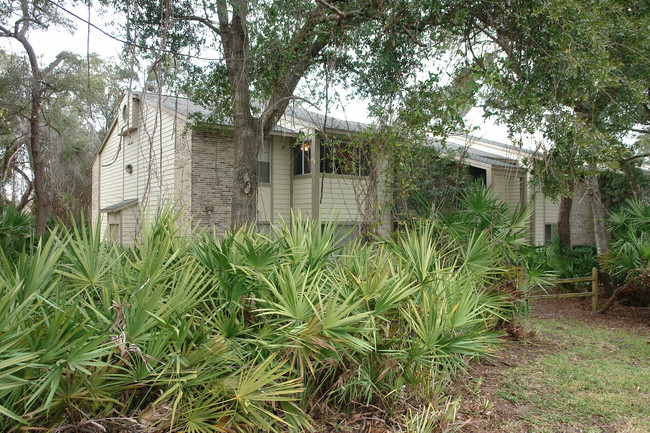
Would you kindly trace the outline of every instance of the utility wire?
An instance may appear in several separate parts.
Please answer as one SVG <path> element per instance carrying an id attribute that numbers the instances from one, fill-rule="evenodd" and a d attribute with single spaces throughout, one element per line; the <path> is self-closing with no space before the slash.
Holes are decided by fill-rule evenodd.
<path id="1" fill-rule="evenodd" d="M 106 36 L 120 43 L 149 51 L 156 51 L 171 54 L 175 56 L 186 57 L 184 58 L 208 61 L 225 61 L 225 58 L 210 58 L 181 53 L 167 49 L 159 50 L 124 40 L 115 36 L 87 20 L 83 18 L 52 0 L 46 0 L 51 4 L 80 21 L 95 29 Z"/>

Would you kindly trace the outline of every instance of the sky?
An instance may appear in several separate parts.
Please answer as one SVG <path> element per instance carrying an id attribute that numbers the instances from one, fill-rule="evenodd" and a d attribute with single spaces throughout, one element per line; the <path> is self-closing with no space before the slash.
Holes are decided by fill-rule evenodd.
<path id="1" fill-rule="evenodd" d="M 117 57 L 121 51 L 123 44 L 116 39 L 120 39 L 119 29 L 109 27 L 105 22 L 113 17 L 98 16 L 95 10 L 91 10 L 90 22 L 107 33 L 115 36 L 115 40 L 79 19 L 88 19 L 88 8 L 82 5 L 78 5 L 67 9 L 79 18 L 63 12 L 76 24 L 76 31 L 71 33 L 52 28 L 47 33 L 41 32 L 31 32 L 30 39 L 38 54 L 42 56 L 43 63 L 50 63 L 60 51 L 65 50 L 84 55 L 89 51 L 100 55 L 105 58 Z M 470 111 L 466 117 L 466 121 L 469 127 L 475 130 L 472 135 L 482 138 L 509 143 L 506 125 L 498 125 L 490 119 L 484 119 L 482 110 L 477 107 Z M 333 107 L 330 111 L 332 116 L 354 121 L 365 122 L 369 121 L 366 101 L 347 97 L 343 88 L 338 90 L 345 102 L 345 108 Z M 4 37 L 0 42 L 0 48 L 16 53 L 22 53 L 22 48 L 18 42 Z"/>

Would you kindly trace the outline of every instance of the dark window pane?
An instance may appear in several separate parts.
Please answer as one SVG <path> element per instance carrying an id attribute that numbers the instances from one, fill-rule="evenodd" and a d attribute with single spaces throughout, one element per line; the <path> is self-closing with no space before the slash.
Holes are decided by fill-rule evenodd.
<path id="1" fill-rule="evenodd" d="M 300 145 L 297 145 L 294 149 L 294 175 L 304 174 L 302 172 L 302 152 L 300 149 Z"/>
<path id="2" fill-rule="evenodd" d="M 270 183 L 271 181 L 270 166 L 270 162 L 266 161 L 260 161 L 258 162 L 259 170 L 259 183 Z"/>
<path id="3" fill-rule="evenodd" d="M 321 173 L 334 173 L 334 163 L 332 149 L 330 145 L 321 143 L 320 151 L 321 149 L 320 158 L 321 156 L 320 167 Z"/>

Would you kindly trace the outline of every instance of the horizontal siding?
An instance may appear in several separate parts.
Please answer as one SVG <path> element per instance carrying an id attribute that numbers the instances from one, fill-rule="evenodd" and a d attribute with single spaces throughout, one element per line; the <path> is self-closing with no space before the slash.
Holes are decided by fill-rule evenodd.
<path id="1" fill-rule="evenodd" d="M 312 185 L 312 181 L 311 176 L 293 176 L 293 209 L 301 211 L 303 214 L 310 215 L 311 213 Z"/>
<path id="2" fill-rule="evenodd" d="M 533 208 L 534 213 L 533 242 L 534 245 L 543 245 L 545 242 L 545 225 L 550 224 L 557 224 L 559 209 L 559 204 L 548 197 L 544 196 L 539 188 L 531 189 L 531 197 L 530 199 L 534 201 Z"/>
<path id="3" fill-rule="evenodd" d="M 174 161 L 175 141 L 183 132 L 175 118 L 174 114 L 160 108 L 156 103 L 145 104 L 141 112 L 140 126 L 137 132 L 137 142 L 126 154 L 136 162 L 138 174 L 137 183 L 132 183 L 125 188 L 126 192 L 139 198 L 147 210 L 147 215 L 152 218 L 160 205 L 167 201 L 173 201 L 175 197 L 174 179 L 175 167 Z"/>
<path id="4" fill-rule="evenodd" d="M 272 189 L 273 199 L 272 222 L 278 224 L 281 218 L 288 222 L 291 214 L 291 179 L 292 175 L 291 158 L 291 151 L 292 139 L 281 137 L 274 137 L 271 151 Z"/>
<path id="5" fill-rule="evenodd" d="M 339 221 L 358 221 L 361 219 L 359 215 L 359 207 L 362 206 L 363 197 L 365 193 L 366 179 L 325 174 L 321 179 L 322 182 L 320 211 L 322 219 L 327 219 L 333 217 L 337 217 Z"/>
<path id="6" fill-rule="evenodd" d="M 517 173 L 513 172 L 501 172 L 493 171 L 492 180 L 492 189 L 498 199 L 506 203 L 511 210 L 513 210 L 521 205 L 521 186 L 520 179 Z"/>
<path id="7" fill-rule="evenodd" d="M 272 187 L 269 185 L 260 185 L 258 188 L 258 222 L 270 222 L 272 217 L 273 208 L 272 195 Z"/>
<path id="8" fill-rule="evenodd" d="M 111 132 L 98 158 L 99 164 L 99 208 L 101 209 L 124 200 L 137 199 L 147 218 L 153 217 L 161 203 L 175 200 L 175 148 L 177 140 L 182 140 L 184 122 L 165 110 L 160 111 L 158 105 L 154 103 L 135 108 L 140 110 L 138 128 L 124 135 L 120 135 L 120 131 L 125 131 L 125 121 L 120 117 L 116 127 Z M 126 219 L 122 229 L 122 239 L 125 244 L 132 243 L 139 230 L 140 210 L 135 207 L 130 218 Z M 102 218 L 102 235 L 106 232 L 106 219 Z M 125 168 L 128 164 L 132 166 L 132 174 L 126 173 Z"/>
<path id="9" fill-rule="evenodd" d="M 132 245 L 140 232 L 140 209 L 137 205 L 121 210 L 122 232 L 122 245 Z"/>

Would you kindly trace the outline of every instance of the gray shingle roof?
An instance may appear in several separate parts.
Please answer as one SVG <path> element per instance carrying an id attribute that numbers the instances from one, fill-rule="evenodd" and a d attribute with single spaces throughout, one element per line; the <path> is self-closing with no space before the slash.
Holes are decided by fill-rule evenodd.
<path id="1" fill-rule="evenodd" d="M 214 110 L 207 108 L 206 107 L 195 103 L 188 98 L 164 95 L 160 95 L 160 102 L 163 107 L 186 117 L 189 117 L 193 115 L 198 115 L 202 117 L 208 117 L 214 115 Z M 277 125 L 272 130 L 276 132 L 291 134 L 296 134 L 299 132 Z M 159 94 L 145 94 L 144 97 L 150 102 L 157 104 L 159 100 Z M 225 118 L 220 120 L 220 123 L 225 126 L 232 126 L 233 124 L 231 118 Z M 133 93 L 141 97 L 142 97 L 142 94 Z"/>
<path id="2" fill-rule="evenodd" d="M 435 147 L 441 150 L 447 150 L 466 159 L 484 163 L 500 167 L 514 169 L 521 168 L 514 164 L 503 161 L 503 156 L 479 150 L 473 149 L 470 147 L 448 142 L 447 141 L 443 147 L 440 140 L 429 140 L 428 145 Z"/>
<path id="3" fill-rule="evenodd" d="M 480 141 L 507 149 L 523 152 L 529 154 L 535 154 L 535 151 L 518 146 L 514 146 L 509 144 L 504 143 L 479 137 L 473 135 L 462 133 L 457 133 L 455 134 L 451 134 L 451 136 L 460 137 L 464 138 L 467 141 Z"/>
<path id="4" fill-rule="evenodd" d="M 324 127 L 327 129 L 333 129 L 352 132 L 362 132 L 368 128 L 367 124 L 359 122 L 339 119 L 331 116 L 326 116 L 322 114 L 307 110 L 299 106 L 294 106 L 290 105 L 285 112 L 285 116 L 292 117 L 312 124 L 316 127 L 321 129 Z"/>
<path id="5" fill-rule="evenodd" d="M 107 212 L 116 212 L 125 208 L 129 207 L 138 203 L 138 198 L 133 198 L 135 199 L 130 199 L 122 201 L 106 207 L 102 209 L 102 211 Z"/>
<path id="6" fill-rule="evenodd" d="M 369 125 L 359 122 L 344 120 L 329 116 L 325 119 L 325 115 L 308 110 L 292 103 L 285 112 L 285 116 L 313 124 L 317 128 L 322 128 L 326 121 L 326 128 L 354 132 L 360 132 L 366 130 Z M 208 117 L 214 115 L 214 111 L 204 106 L 195 103 L 188 98 L 164 95 L 160 96 L 160 104 L 167 109 L 187 117 L 197 114 L 201 116 Z M 276 124 L 273 131 L 283 133 L 296 134 L 299 132 Z M 147 101 L 158 104 L 159 95 L 157 94 L 143 94 Z M 220 121 L 223 125 L 232 126 L 232 121 L 229 117 Z M 135 93 L 133 94 L 142 97 L 142 93 Z"/>

